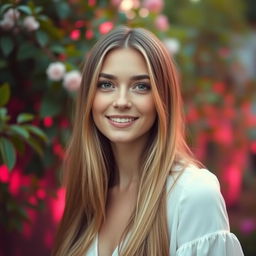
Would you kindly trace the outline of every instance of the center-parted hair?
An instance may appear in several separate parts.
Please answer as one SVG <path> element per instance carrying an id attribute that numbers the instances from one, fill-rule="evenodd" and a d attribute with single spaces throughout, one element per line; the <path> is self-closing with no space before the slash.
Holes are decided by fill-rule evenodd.
<path id="1" fill-rule="evenodd" d="M 135 49 L 144 57 L 149 73 L 153 97 L 157 113 L 157 119 L 150 132 L 149 140 L 144 150 L 139 173 L 139 187 L 136 206 L 120 242 L 119 251 L 119 256 L 169 256 L 169 239 L 166 211 L 166 181 L 172 170 L 173 165 L 177 162 L 184 161 L 188 163 L 195 162 L 184 140 L 184 127 L 182 103 L 177 72 L 171 56 L 160 40 L 150 32 L 141 28 L 118 27 L 103 37 L 96 43 L 87 56 L 83 67 L 81 87 L 77 95 L 76 109 L 72 135 L 67 149 L 64 167 L 64 182 L 66 189 L 66 200 L 64 213 L 57 233 L 55 245 L 53 252 L 53 256 L 80 256 L 85 255 L 100 229 L 105 217 L 106 202 L 108 190 L 117 174 L 117 169 L 110 144 L 107 138 L 103 136 L 95 126 L 92 116 L 92 106 L 102 65 L 108 53 L 116 49 L 125 48 Z"/>

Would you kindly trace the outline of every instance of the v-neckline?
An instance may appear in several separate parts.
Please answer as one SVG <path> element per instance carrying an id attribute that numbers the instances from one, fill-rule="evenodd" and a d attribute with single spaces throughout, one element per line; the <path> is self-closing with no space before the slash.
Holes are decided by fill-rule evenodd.
<path id="1" fill-rule="evenodd" d="M 98 232 L 96 236 L 96 240 L 95 245 L 96 243 L 95 248 L 96 256 L 99 256 L 98 252 L 99 248 L 99 237 L 98 239 L 99 235 Z M 117 252 L 119 246 L 117 246 L 112 253 L 111 256 L 117 256 L 119 255 L 115 253 Z"/>

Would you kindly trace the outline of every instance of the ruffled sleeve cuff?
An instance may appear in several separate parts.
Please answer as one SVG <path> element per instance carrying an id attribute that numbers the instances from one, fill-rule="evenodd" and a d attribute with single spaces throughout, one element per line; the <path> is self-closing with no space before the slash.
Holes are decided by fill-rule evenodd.
<path id="1" fill-rule="evenodd" d="M 236 236 L 228 231 L 218 231 L 213 233 L 208 234 L 184 244 L 177 250 L 177 256 L 232 256 L 242 256 L 244 255 L 240 244 Z"/>

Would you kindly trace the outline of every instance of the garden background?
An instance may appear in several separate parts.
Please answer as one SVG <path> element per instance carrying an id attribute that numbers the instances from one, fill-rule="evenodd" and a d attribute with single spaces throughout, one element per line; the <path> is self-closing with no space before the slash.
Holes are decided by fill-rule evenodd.
<path id="1" fill-rule="evenodd" d="M 232 232 L 239 238 L 246 256 L 256 256 L 256 248 L 256 110 L 256 2 L 252 0 L 117 0 L 79 0 L 49 0 L 25 1 L 19 0 L 9 1 L 1 0 L 0 11 L 0 256 L 49 255 L 51 250 L 56 226 L 60 219 L 64 204 L 64 191 L 60 184 L 61 163 L 64 156 L 64 149 L 71 131 L 73 105 L 80 83 L 82 62 L 88 51 L 101 35 L 106 33 L 116 26 L 120 24 L 144 27 L 154 32 L 166 45 L 178 66 L 182 80 L 182 93 L 184 98 L 187 127 L 188 141 L 197 157 L 219 178 L 223 195 L 227 204 Z"/>

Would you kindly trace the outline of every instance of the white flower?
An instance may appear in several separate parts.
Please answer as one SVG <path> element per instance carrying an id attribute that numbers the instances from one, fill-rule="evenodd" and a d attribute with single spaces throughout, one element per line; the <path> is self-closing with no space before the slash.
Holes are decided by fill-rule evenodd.
<path id="1" fill-rule="evenodd" d="M 79 89 L 81 81 L 81 73 L 78 71 L 74 70 L 65 74 L 64 79 L 63 86 L 69 91 L 77 91 Z"/>
<path id="2" fill-rule="evenodd" d="M 63 63 L 59 62 L 53 62 L 55 63 L 51 63 L 48 67 L 46 71 L 47 75 L 50 80 L 57 81 L 61 80 L 64 76 L 65 72 L 65 65 Z"/>
<path id="3" fill-rule="evenodd" d="M 15 22 L 13 20 L 9 19 L 3 19 L 0 23 L 0 27 L 1 27 L 5 30 L 9 30 L 13 28 L 15 24 Z"/>
<path id="4" fill-rule="evenodd" d="M 26 16 L 28 17 L 24 18 L 23 24 L 25 28 L 29 31 L 33 31 L 38 29 L 40 26 L 39 22 L 36 20 L 34 16 Z"/>
<path id="5" fill-rule="evenodd" d="M 14 21 L 18 19 L 20 16 L 20 12 L 18 10 L 11 8 L 4 14 L 4 19 L 9 19 Z"/>
<path id="6" fill-rule="evenodd" d="M 20 16 L 20 12 L 12 8 L 11 8 L 4 14 L 3 19 L 0 23 L 0 26 L 5 30 L 9 30 L 13 28 L 17 20 Z"/>
<path id="7" fill-rule="evenodd" d="M 166 47 L 170 53 L 174 55 L 175 54 L 179 51 L 180 47 L 180 44 L 178 40 L 174 38 L 166 38 L 168 39 L 164 39 L 163 42 Z"/>

